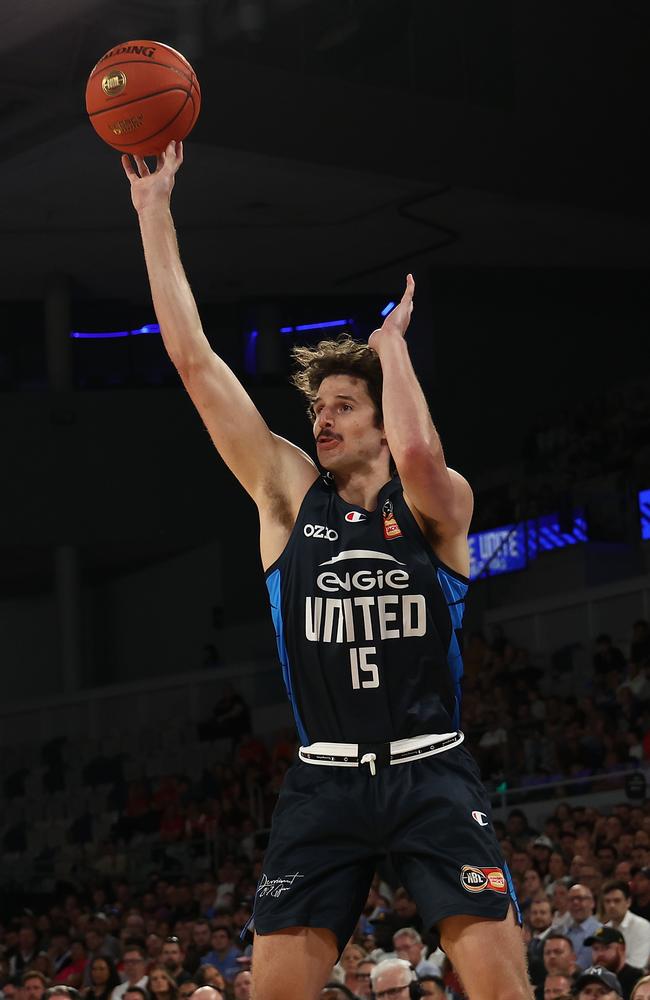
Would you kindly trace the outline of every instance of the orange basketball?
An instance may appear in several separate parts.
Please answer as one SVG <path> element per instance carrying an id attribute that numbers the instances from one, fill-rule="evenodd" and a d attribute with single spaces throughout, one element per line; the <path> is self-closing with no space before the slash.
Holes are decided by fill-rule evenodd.
<path id="1" fill-rule="evenodd" d="M 115 46 L 99 60 L 91 72 L 86 87 L 86 109 L 95 131 L 106 143 L 119 151 L 144 156 L 154 156 L 162 152 L 171 140 L 184 140 L 195 124 L 201 105 L 201 95 L 198 80 L 190 63 L 178 52 L 166 44 L 147 40 L 134 40 Z"/>

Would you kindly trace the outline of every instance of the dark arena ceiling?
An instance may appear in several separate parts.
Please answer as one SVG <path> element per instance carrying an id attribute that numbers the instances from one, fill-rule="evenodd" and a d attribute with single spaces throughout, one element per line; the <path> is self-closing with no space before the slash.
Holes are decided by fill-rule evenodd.
<path id="1" fill-rule="evenodd" d="M 94 63 L 108 48 L 132 38 L 153 38 L 175 46 L 193 62 L 201 83 L 203 104 L 198 124 L 186 144 L 186 160 L 175 190 L 173 204 L 183 253 L 197 297 L 219 301 L 273 294 L 381 293 L 408 269 L 511 266 L 645 268 L 649 259 L 647 155 L 650 7 L 642 0 L 599 0 L 569 4 L 555 0 L 185 0 L 22 0 L 4 4 L 0 20 L 0 228 L 2 235 L 1 301 L 39 298 L 52 271 L 67 272 L 85 297 L 145 299 L 148 294 L 134 216 L 118 155 L 99 140 L 85 116 L 84 83 Z"/>

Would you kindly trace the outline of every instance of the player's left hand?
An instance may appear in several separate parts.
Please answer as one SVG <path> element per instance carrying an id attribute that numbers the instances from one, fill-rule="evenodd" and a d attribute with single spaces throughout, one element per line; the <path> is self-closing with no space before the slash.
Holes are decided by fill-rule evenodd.
<path id="1" fill-rule="evenodd" d="M 368 341 L 368 345 L 379 354 L 382 344 L 388 339 L 397 337 L 404 338 L 408 328 L 413 308 L 413 301 L 415 286 L 413 275 L 409 273 L 406 279 L 406 288 L 401 300 L 395 308 L 389 313 L 381 327 L 373 332 Z"/>

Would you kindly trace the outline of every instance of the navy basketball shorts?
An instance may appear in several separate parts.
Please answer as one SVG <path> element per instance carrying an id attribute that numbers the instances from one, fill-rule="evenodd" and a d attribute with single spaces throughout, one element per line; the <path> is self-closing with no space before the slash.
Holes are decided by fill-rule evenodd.
<path id="1" fill-rule="evenodd" d="M 341 952 L 351 936 L 365 904 L 373 875 L 380 861 L 388 854 L 399 880 L 414 899 L 426 928 L 433 929 L 444 917 L 467 914 L 503 921 L 512 905 L 518 922 L 522 922 L 512 882 L 492 827 L 490 805 L 476 764 L 463 745 L 410 763 L 381 767 L 373 777 L 368 766 L 355 768 L 314 765 L 298 761 L 287 772 L 273 816 L 271 833 L 255 898 L 253 927 L 262 935 L 295 925 L 333 930 Z"/>

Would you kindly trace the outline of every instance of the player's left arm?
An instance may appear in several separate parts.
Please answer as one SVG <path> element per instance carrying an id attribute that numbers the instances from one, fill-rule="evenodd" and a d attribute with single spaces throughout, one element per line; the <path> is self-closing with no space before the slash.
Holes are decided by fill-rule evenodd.
<path id="1" fill-rule="evenodd" d="M 379 356 L 382 367 L 383 383 L 382 405 L 386 438 L 407 498 L 440 538 L 450 539 L 467 533 L 473 512 L 473 498 L 470 486 L 460 474 L 447 467 L 440 438 L 431 417 L 427 403 L 412 365 L 405 338 L 412 311 L 415 286 L 413 276 L 408 274 L 404 296 L 397 306 L 388 316 L 380 329 L 373 331 L 368 344 Z"/>

